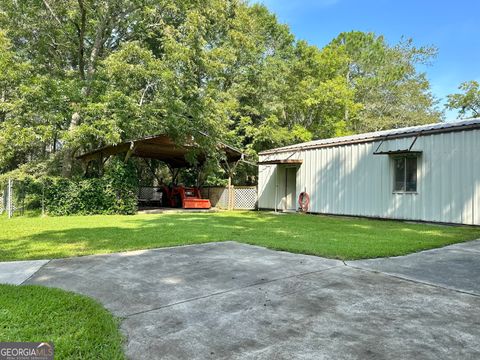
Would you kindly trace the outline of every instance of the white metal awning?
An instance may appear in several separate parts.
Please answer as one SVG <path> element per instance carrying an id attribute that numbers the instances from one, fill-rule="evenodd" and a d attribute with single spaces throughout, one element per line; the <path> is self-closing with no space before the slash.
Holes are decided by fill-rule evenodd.
<path id="1" fill-rule="evenodd" d="M 267 160 L 259 162 L 258 161 L 258 165 L 277 165 L 282 164 L 301 165 L 303 162 L 303 160 L 299 159 L 277 159 L 275 160 Z"/>

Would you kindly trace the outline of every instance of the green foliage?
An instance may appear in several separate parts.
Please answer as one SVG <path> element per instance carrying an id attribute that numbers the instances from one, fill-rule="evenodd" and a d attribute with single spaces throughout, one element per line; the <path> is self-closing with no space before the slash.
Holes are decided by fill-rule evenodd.
<path id="1" fill-rule="evenodd" d="M 446 105 L 448 109 L 459 109 L 459 117 L 464 118 L 472 118 L 480 116 L 480 86 L 479 82 L 475 81 L 463 82 L 459 87 L 460 93 L 452 94 L 448 96 L 448 101 L 447 105 Z"/>
<path id="2" fill-rule="evenodd" d="M 45 175 L 44 163 L 36 164 L 32 162 L 29 166 L 24 165 L 14 170 L 4 174 L 0 174 L 0 192 L 6 189 L 9 180 L 13 180 L 13 202 L 17 207 L 22 209 L 22 213 L 33 211 L 39 212 L 42 208 L 43 200 L 44 180 L 49 177 Z"/>
<path id="3" fill-rule="evenodd" d="M 109 165 L 104 176 L 100 178 L 78 179 L 70 179 L 60 178 L 50 179 L 46 181 L 45 190 L 45 207 L 47 214 L 55 216 L 81 214 L 81 215 L 102 214 L 122 214 L 127 215 L 136 213 L 137 209 L 137 181 L 135 173 L 131 166 L 123 164 L 118 160 Z"/>
<path id="4" fill-rule="evenodd" d="M 104 145 L 149 135 L 167 133 L 180 145 L 193 136 L 214 166 L 208 167 L 215 174 L 223 154 L 216 149 L 219 140 L 242 149 L 254 160 L 258 152 L 270 148 L 313 139 L 440 121 L 427 78 L 415 68 L 426 63 L 435 55 L 435 48 L 415 47 L 410 39 L 391 46 L 380 35 L 358 32 L 343 33 L 323 49 L 296 40 L 290 30 L 263 6 L 242 0 L 175 1 L 171 0 L 91 0 L 43 1 L 5 0 L 0 5 L 0 40 L 0 104 L 0 172 L 9 171 L 32 160 L 46 162 L 55 157 L 50 173 L 70 177 L 77 171 L 72 162 L 75 155 Z M 189 159 L 196 168 L 199 151 L 190 153 Z M 209 137 L 199 136 L 198 131 L 209 133 Z"/>
<path id="5" fill-rule="evenodd" d="M 275 146 L 281 146 L 299 142 L 304 142 L 312 139 L 312 134 L 306 129 L 300 125 L 293 125 L 291 130 L 281 125 L 279 120 L 274 114 L 268 118 L 259 126 L 247 125 L 245 129 L 246 134 L 253 139 L 252 143 L 252 147 L 259 150 L 271 148 Z"/>
<path id="6" fill-rule="evenodd" d="M 136 194 L 130 187 L 124 186 L 114 188 L 111 182 L 102 178 L 97 178 L 77 180 L 59 178 L 54 181 L 48 183 L 45 194 L 45 205 L 47 214 L 56 216 L 80 214 L 84 215 L 99 214 L 132 214 L 136 212 Z"/>
<path id="7" fill-rule="evenodd" d="M 131 163 L 125 164 L 118 159 L 112 158 L 106 167 L 104 176 L 100 178 L 84 178 L 78 177 L 70 179 L 48 175 L 45 171 L 44 162 L 30 168 L 25 166 L 0 176 L 0 190 L 6 186 L 8 179 L 12 179 L 14 183 L 15 204 L 27 211 L 45 209 L 47 214 L 57 216 L 61 215 L 88 214 L 123 214 L 127 215 L 137 213 L 137 199 L 138 181 L 135 168 Z"/>
<path id="8" fill-rule="evenodd" d="M 437 102 L 430 91 L 430 86 L 425 74 L 417 71 L 416 66 L 421 65 L 428 65 L 432 58 L 436 56 L 436 49 L 432 47 L 414 47 L 412 39 L 404 39 L 397 44 L 390 46 L 383 37 L 370 33 L 354 31 L 342 33 L 326 47 L 342 61 L 338 63 L 338 72 L 346 81 L 348 87 L 353 92 L 352 103 L 359 105 L 353 112 L 346 109 L 343 117 L 347 129 L 351 132 L 356 133 L 381 130 L 437 122 L 442 119 L 442 114 L 436 107 Z"/>

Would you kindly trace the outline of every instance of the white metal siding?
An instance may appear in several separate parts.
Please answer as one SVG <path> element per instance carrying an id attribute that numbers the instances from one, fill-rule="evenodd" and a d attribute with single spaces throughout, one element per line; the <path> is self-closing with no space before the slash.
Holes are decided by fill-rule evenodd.
<path id="1" fill-rule="evenodd" d="M 303 159 L 297 175 L 297 194 L 306 190 L 311 196 L 310 212 L 402 219 L 471 224 L 480 225 L 480 129 L 423 136 L 418 138 L 412 150 L 423 152 L 419 159 L 418 166 L 417 194 L 393 194 L 393 162 L 389 155 L 373 155 L 380 142 L 372 142 L 279 153 L 260 157 L 260 161 L 279 159 Z M 278 165 L 260 166 L 259 181 L 259 208 L 275 208 L 275 184 L 281 187 L 282 175 L 276 183 L 275 176 Z M 385 141 L 379 151 L 402 149 L 408 148 L 414 137 Z M 277 207 L 281 209 L 283 191 L 278 191 Z"/>
<path id="2" fill-rule="evenodd" d="M 259 165 L 259 178 L 258 191 L 259 195 L 261 194 L 258 199 L 258 208 L 267 208 L 271 209 L 275 208 L 274 200 L 275 196 L 275 186 L 276 188 L 275 180 L 277 167 L 269 165 L 270 166 L 265 166 Z"/>

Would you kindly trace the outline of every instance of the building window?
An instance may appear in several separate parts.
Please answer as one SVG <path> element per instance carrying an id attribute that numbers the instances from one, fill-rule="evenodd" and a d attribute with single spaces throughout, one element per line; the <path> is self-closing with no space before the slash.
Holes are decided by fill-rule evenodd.
<path id="1" fill-rule="evenodd" d="M 411 156 L 403 156 L 394 158 L 394 192 L 417 192 L 417 157 Z"/>

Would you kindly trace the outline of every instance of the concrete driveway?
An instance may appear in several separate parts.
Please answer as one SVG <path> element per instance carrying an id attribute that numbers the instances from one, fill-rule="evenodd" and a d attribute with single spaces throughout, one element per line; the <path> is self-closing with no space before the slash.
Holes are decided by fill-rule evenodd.
<path id="1" fill-rule="evenodd" d="M 350 262 L 346 263 L 317 257 L 292 254 L 231 242 L 164 249 L 54 260 L 44 264 L 24 283 L 52 286 L 74 291 L 96 298 L 115 314 L 124 318 L 121 328 L 127 337 L 126 354 L 133 359 L 341 359 L 480 359 L 480 241 L 398 258 Z"/>
<path id="2" fill-rule="evenodd" d="M 457 244 L 442 248 L 422 252 L 400 257 L 377 259 L 349 262 L 351 266 L 375 271 L 422 283 L 430 284 L 434 286 L 442 287 L 468 293 L 479 296 L 480 294 L 480 241 L 474 241 L 465 243 Z"/>

